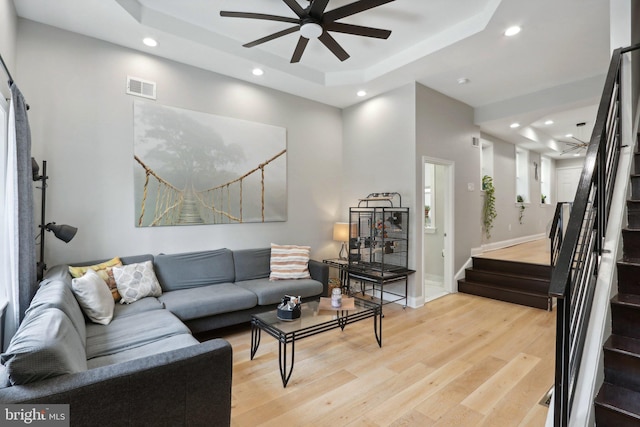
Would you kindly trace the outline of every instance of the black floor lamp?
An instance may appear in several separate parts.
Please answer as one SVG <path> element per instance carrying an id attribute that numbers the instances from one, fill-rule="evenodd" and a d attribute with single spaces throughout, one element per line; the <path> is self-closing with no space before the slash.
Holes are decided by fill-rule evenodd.
<path id="1" fill-rule="evenodd" d="M 45 231 L 53 232 L 57 238 L 67 243 L 73 239 L 77 231 L 77 228 L 69 225 L 59 225 L 54 222 L 49 223 L 45 223 L 46 193 L 48 176 L 46 174 L 46 168 L 47 162 L 43 161 L 42 175 L 39 175 L 39 166 L 34 158 L 32 158 L 32 175 L 33 181 L 41 181 L 42 185 L 41 189 L 42 193 L 41 202 L 41 222 L 39 226 L 40 228 L 40 255 L 37 264 L 37 276 L 38 280 L 42 280 L 46 265 L 44 261 Z"/>

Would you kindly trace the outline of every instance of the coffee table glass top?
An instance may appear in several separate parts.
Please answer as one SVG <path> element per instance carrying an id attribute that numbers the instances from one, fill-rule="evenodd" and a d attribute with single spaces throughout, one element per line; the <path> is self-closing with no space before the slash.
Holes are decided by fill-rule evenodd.
<path id="1" fill-rule="evenodd" d="M 253 315 L 253 317 L 259 319 L 262 323 L 279 330 L 283 333 L 290 333 L 317 326 L 326 323 L 335 321 L 336 319 L 348 316 L 355 316 L 363 313 L 377 310 L 379 306 L 375 303 L 356 298 L 354 300 L 355 308 L 347 311 L 337 308 L 332 310 L 318 309 L 319 301 L 314 301 L 306 302 L 301 305 L 301 314 L 300 318 L 291 320 L 282 320 L 277 317 L 277 309 L 267 312 Z"/>

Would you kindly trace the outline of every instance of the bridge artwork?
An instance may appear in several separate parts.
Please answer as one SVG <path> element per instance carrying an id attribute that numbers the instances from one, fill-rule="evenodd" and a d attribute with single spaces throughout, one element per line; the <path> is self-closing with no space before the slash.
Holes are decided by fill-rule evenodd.
<path id="1" fill-rule="evenodd" d="M 136 101 L 134 105 L 134 169 L 136 226 L 140 227 L 286 221 L 286 143 L 284 129 L 276 127 Z"/>
<path id="2" fill-rule="evenodd" d="M 135 160 L 144 170 L 146 175 L 143 191 L 143 196 L 137 225 L 142 227 L 147 208 L 146 204 L 151 180 L 155 181 L 157 187 L 151 223 L 146 224 L 150 226 L 165 225 L 190 225 L 228 223 L 243 223 L 243 182 L 254 173 L 260 173 L 261 191 L 261 222 L 265 222 L 265 167 L 278 158 L 286 154 L 285 149 L 239 178 L 205 190 L 198 190 L 194 188 L 178 189 L 160 177 L 151 169 L 144 164 L 138 157 L 134 156 Z M 237 194 L 235 201 L 232 194 Z M 238 187 L 234 192 L 233 186 Z"/>

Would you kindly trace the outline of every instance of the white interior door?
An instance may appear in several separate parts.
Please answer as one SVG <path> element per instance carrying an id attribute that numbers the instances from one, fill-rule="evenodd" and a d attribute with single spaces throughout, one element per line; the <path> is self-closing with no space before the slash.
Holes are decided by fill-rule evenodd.
<path id="1" fill-rule="evenodd" d="M 423 250 L 423 260 L 422 279 L 424 286 L 424 294 L 426 302 L 452 292 L 453 264 L 453 239 L 452 235 L 453 211 L 453 163 L 436 159 L 425 158 L 423 162 L 424 201 L 425 211 L 423 218 L 422 246 Z"/>
<path id="2" fill-rule="evenodd" d="M 581 167 L 576 167 L 574 168 L 565 168 L 557 169 L 556 173 L 557 175 L 557 202 L 573 202 L 575 197 L 582 169 Z"/>

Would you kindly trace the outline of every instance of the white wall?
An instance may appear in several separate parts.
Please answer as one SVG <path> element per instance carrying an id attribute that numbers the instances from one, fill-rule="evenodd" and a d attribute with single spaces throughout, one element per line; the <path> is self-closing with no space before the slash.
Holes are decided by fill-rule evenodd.
<path id="1" fill-rule="evenodd" d="M 25 20 L 19 20 L 17 45 L 20 86 L 31 107 L 30 116 L 34 158 L 48 161 L 47 221 L 76 225 L 80 229 L 74 240 L 66 244 L 48 234 L 46 244 L 46 261 L 49 266 L 57 263 L 145 253 L 192 251 L 224 247 L 235 249 L 267 246 L 272 242 L 311 245 L 313 258 L 333 257 L 340 247 L 331 240 L 332 227 L 340 213 L 342 127 L 340 110 L 335 108 L 111 44 Z M 279 126 L 287 128 L 288 166 L 288 221 L 276 223 L 139 228 L 134 226 L 133 185 L 133 97 L 125 94 L 127 74 L 157 82 L 158 104 L 188 109 Z M 35 199 L 39 202 L 39 191 L 35 190 Z"/>
<path id="2" fill-rule="evenodd" d="M 453 225 L 454 235 L 454 272 L 459 270 L 469 258 L 472 248 L 480 245 L 481 237 L 481 217 L 480 148 L 472 146 L 472 137 L 480 137 L 479 128 L 473 124 L 473 109 L 469 106 L 446 96 L 422 85 L 416 83 L 417 117 L 415 156 L 415 169 L 422 170 L 422 156 L 455 162 L 454 167 L 455 175 L 453 184 L 455 196 L 454 204 L 455 216 Z M 468 191 L 468 183 L 474 184 L 474 191 Z M 422 183 L 418 181 L 419 191 L 422 191 Z M 416 223 L 420 227 L 422 221 L 419 217 Z M 423 253 L 418 253 L 419 258 L 423 259 Z"/>
<path id="3" fill-rule="evenodd" d="M 14 5 L 12 0 L 0 0 L 0 53 L 13 77 L 17 83 L 18 77 L 15 68 L 15 53 L 17 25 L 17 17 Z M 6 83 L 8 79 L 4 71 L 0 68 L 0 94 L 6 98 L 10 98 L 10 90 Z"/>
<path id="4" fill-rule="evenodd" d="M 483 236 L 483 243 L 487 244 L 528 237 L 547 233 L 554 214 L 557 197 L 555 187 L 556 163 L 552 158 L 550 174 L 552 181 L 551 185 L 550 204 L 541 204 L 540 171 L 541 158 L 540 154 L 530 151 L 527 169 L 529 176 L 529 203 L 525 203 L 525 209 L 521 225 L 519 219 L 519 207 L 516 202 L 515 165 L 515 145 L 509 143 L 487 134 L 483 134 L 483 138 L 492 142 L 494 147 L 494 174 L 493 178 L 495 190 L 497 216 L 495 220 L 490 239 Z M 534 162 L 538 163 L 538 180 L 535 179 L 535 171 Z"/>
<path id="5" fill-rule="evenodd" d="M 411 228 L 409 234 L 409 268 L 421 269 L 422 262 L 417 259 L 418 235 L 421 231 L 421 216 L 424 208 L 417 205 L 422 203 L 422 197 L 416 197 L 416 183 L 423 192 L 422 174 L 416 172 L 415 161 L 415 85 L 409 84 L 343 110 L 343 174 L 344 185 L 341 192 L 342 198 L 340 218 L 344 221 L 348 221 L 348 209 L 352 206 L 357 206 L 358 200 L 374 192 L 399 192 L 402 196 L 402 205 L 410 208 Z M 409 296 L 423 293 L 420 287 L 414 287 L 414 274 L 409 279 Z M 420 226 L 416 227 L 416 216 L 420 221 Z"/>

